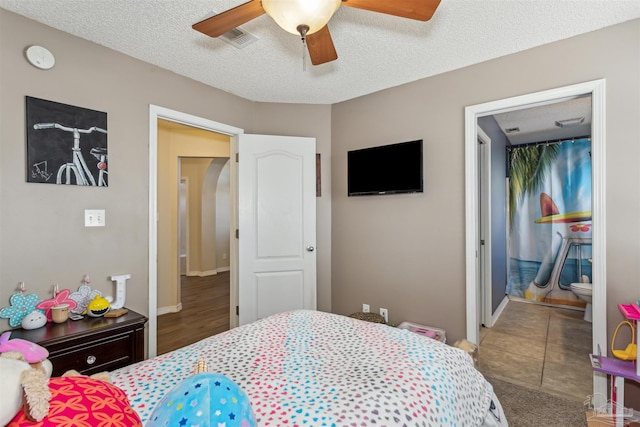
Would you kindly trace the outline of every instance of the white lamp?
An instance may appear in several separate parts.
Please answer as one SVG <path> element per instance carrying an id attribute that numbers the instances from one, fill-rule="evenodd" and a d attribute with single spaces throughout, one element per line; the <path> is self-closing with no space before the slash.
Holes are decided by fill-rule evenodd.
<path id="1" fill-rule="evenodd" d="M 262 5 L 266 13 L 274 19 L 278 25 L 288 32 L 298 35 L 305 29 L 303 36 L 317 32 L 324 27 L 341 4 L 341 0 L 262 0 Z M 303 30 L 298 27 L 302 26 Z"/>

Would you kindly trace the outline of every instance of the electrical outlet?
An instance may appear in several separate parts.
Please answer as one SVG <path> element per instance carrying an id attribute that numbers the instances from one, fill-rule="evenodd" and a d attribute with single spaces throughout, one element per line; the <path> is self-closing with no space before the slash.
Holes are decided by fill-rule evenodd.
<path id="1" fill-rule="evenodd" d="M 380 311 L 380 315 L 384 317 L 386 323 L 387 322 L 388 324 L 388 310 L 385 308 L 380 308 L 379 313 Z"/>
<path id="2" fill-rule="evenodd" d="M 362 307 L 362 312 L 367 313 L 371 312 L 370 311 L 370 307 L 369 304 L 363 304 Z"/>

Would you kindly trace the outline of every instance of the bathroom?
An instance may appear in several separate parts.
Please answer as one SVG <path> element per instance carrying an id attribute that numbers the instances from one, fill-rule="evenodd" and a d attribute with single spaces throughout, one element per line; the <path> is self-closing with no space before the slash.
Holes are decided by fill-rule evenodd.
<path id="1" fill-rule="evenodd" d="M 503 157 L 491 164 L 491 194 L 504 194 L 501 203 L 506 218 L 496 227 L 492 226 L 492 251 L 496 251 L 496 240 L 504 241 L 501 256 L 493 256 L 492 283 L 492 301 L 495 323 L 480 330 L 481 350 L 481 366 L 484 373 L 514 382 L 539 387 L 548 392 L 555 392 L 581 400 L 592 391 L 592 372 L 588 356 L 592 346 L 591 301 L 592 258 L 591 185 L 591 96 L 584 96 L 559 102 L 481 118 L 477 123 L 490 138 L 492 160 L 498 153 Z M 496 239 L 494 233 L 497 227 L 503 236 Z M 492 197 L 492 217 L 496 211 Z M 503 265 L 497 265 L 495 260 L 501 258 Z M 498 291 L 495 285 L 500 282 L 503 287 Z M 503 187 L 496 190 L 496 183 Z"/>

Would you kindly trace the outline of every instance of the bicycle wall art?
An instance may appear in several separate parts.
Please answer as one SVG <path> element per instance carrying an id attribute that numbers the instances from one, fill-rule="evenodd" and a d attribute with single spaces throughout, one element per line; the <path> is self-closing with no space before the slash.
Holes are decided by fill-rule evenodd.
<path id="1" fill-rule="evenodd" d="M 107 113 L 26 96 L 27 174 L 27 182 L 107 187 L 108 183 L 107 126 Z"/>

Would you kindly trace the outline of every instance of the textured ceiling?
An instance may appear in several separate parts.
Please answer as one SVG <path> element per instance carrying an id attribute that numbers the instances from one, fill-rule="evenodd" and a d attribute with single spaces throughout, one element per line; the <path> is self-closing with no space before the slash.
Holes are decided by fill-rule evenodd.
<path id="1" fill-rule="evenodd" d="M 190 26 L 206 17 L 241 4 L 243 0 L 0 0 L 1 7 L 155 65 L 253 101 L 319 104 L 331 104 L 544 44 L 640 17 L 640 0 L 442 0 L 433 18 L 426 23 L 345 7 L 339 8 L 329 24 L 339 59 L 316 67 L 309 64 L 303 72 L 301 40 L 278 27 L 270 17 L 264 15 L 240 27 L 258 37 L 257 41 L 239 49 L 221 40 L 209 38 L 193 30 Z M 40 43 L 46 47 L 46 39 Z"/>
<path id="2" fill-rule="evenodd" d="M 592 99 L 590 95 L 540 106 L 532 107 L 494 115 L 496 121 L 512 145 L 574 138 L 591 135 L 592 113 Z M 562 128 L 555 122 L 564 122 L 568 124 Z"/>

